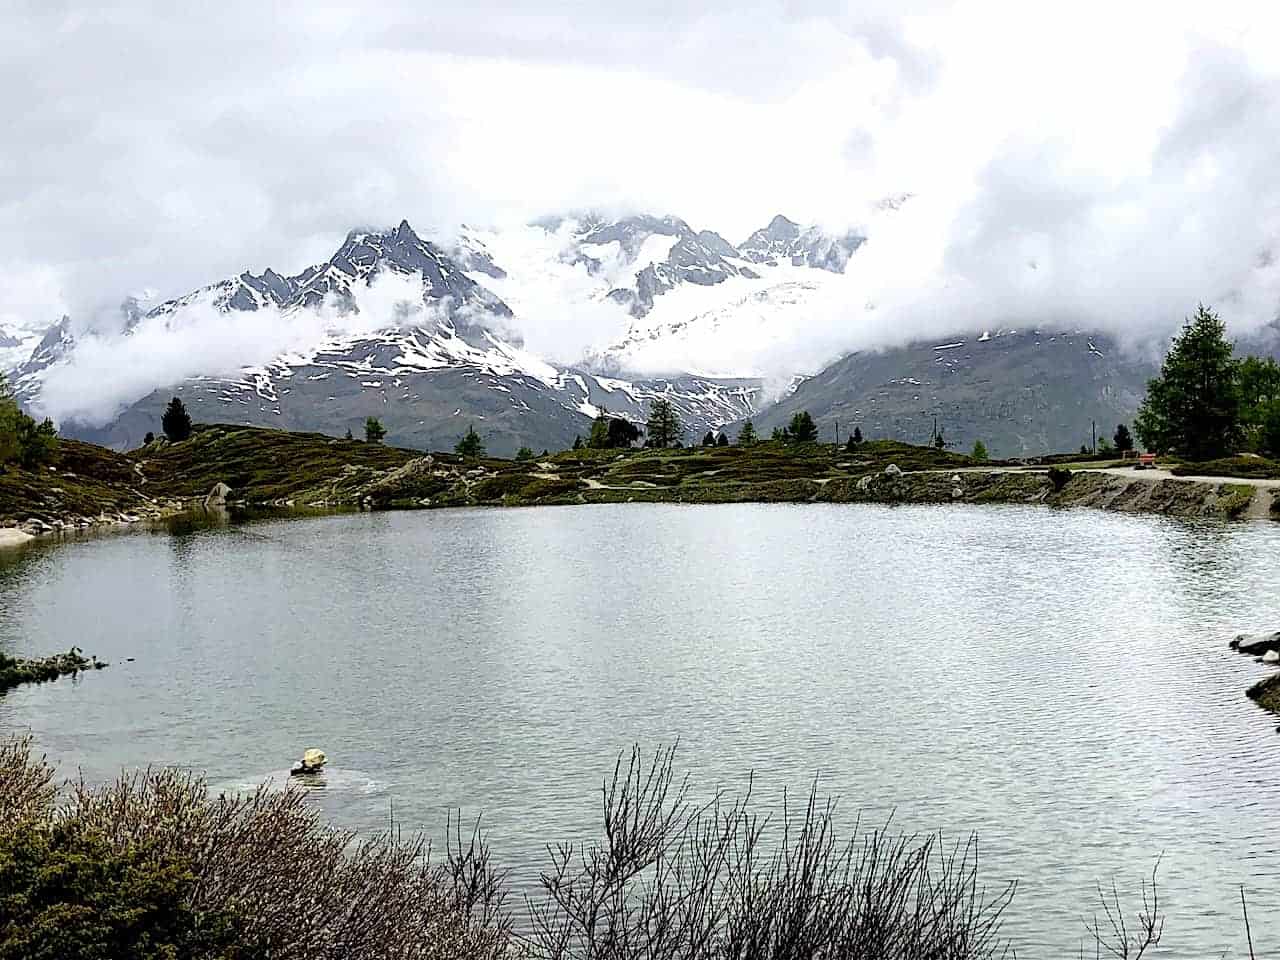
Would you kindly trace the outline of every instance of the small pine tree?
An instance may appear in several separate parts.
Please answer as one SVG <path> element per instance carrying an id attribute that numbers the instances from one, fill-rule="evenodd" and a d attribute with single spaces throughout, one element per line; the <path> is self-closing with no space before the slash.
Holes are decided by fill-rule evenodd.
<path id="1" fill-rule="evenodd" d="M 980 439 L 975 441 L 971 455 L 972 459 L 976 461 L 983 462 L 989 459 L 987 449 Z"/>
<path id="2" fill-rule="evenodd" d="M 857 442 L 852 434 L 847 439 L 844 447 L 845 451 L 851 453 L 857 451 Z"/>
<path id="3" fill-rule="evenodd" d="M 155 436 L 153 432 L 149 431 L 144 435 L 144 445 L 148 445 L 152 444 L 155 440 Z"/>
<path id="4" fill-rule="evenodd" d="M 605 413 L 601 412 L 593 421 L 586 445 L 592 449 L 604 449 L 610 447 L 609 436 L 609 420 Z"/>
<path id="5" fill-rule="evenodd" d="M 791 436 L 786 427 L 774 427 L 771 433 L 771 440 L 781 442 L 787 442 Z"/>
<path id="6" fill-rule="evenodd" d="M 367 417 L 365 424 L 365 437 L 367 443 L 375 444 L 380 443 L 386 434 L 386 429 L 376 417 Z"/>
<path id="7" fill-rule="evenodd" d="M 816 442 L 818 438 L 818 431 L 815 423 L 809 412 L 805 410 L 794 414 L 789 425 L 789 433 L 792 440 L 797 443 L 807 443 Z"/>
<path id="8" fill-rule="evenodd" d="M 532 449 L 526 446 L 522 446 L 517 452 L 514 459 L 521 462 L 533 460 L 534 456 Z"/>
<path id="9" fill-rule="evenodd" d="M 856 444 L 861 444 L 863 441 L 863 436 L 859 426 L 855 426 L 853 434 L 853 439 Z"/>
<path id="10" fill-rule="evenodd" d="M 192 421 L 182 401 L 178 397 L 173 397 L 167 406 L 162 416 L 162 428 L 167 438 L 173 442 L 179 442 L 190 438 L 192 427 Z"/>
<path id="11" fill-rule="evenodd" d="M 1117 425 L 1113 438 L 1114 445 L 1116 450 L 1122 453 L 1132 450 L 1134 447 L 1133 439 L 1128 427 L 1124 422 Z"/>
<path id="12" fill-rule="evenodd" d="M 660 397 L 652 402 L 646 428 L 649 446 L 660 448 L 674 447 L 681 443 L 683 431 L 678 415 L 668 399 Z"/>
<path id="13" fill-rule="evenodd" d="M 349 441 L 353 441 L 353 436 L 352 432 L 349 427 L 345 432 L 344 436 L 344 440 Z"/>
<path id="14" fill-rule="evenodd" d="M 581 435 L 576 435 L 574 441 L 572 445 L 572 450 L 580 450 L 583 445 L 583 441 Z"/>
<path id="15" fill-rule="evenodd" d="M 481 438 L 472 425 L 468 429 L 467 433 L 455 444 L 455 452 L 467 459 L 477 459 L 485 455 L 485 447 Z"/>
<path id="16" fill-rule="evenodd" d="M 711 447 L 715 445 L 716 441 L 714 433 L 709 430 L 704 436 L 702 440 L 702 446 L 707 447 Z"/>
<path id="17" fill-rule="evenodd" d="M 716 442 L 716 447 L 725 447 L 729 446 L 729 441 L 726 433 L 722 431 L 717 437 Z"/>
<path id="18" fill-rule="evenodd" d="M 946 444 L 942 430 L 939 430 L 934 437 L 933 446 L 940 451 L 945 448 Z"/>
<path id="19" fill-rule="evenodd" d="M 1087 456 L 1090 454 L 1090 450 L 1088 444 L 1082 443 L 1080 449 L 1080 454 Z"/>
<path id="20" fill-rule="evenodd" d="M 744 422 L 739 434 L 737 441 L 739 445 L 748 446 L 756 443 L 758 439 L 752 420 L 748 419 Z"/>

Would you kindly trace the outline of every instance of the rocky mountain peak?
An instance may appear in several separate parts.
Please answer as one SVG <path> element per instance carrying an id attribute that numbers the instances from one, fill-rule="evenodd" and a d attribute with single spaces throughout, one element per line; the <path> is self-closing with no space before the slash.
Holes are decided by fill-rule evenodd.
<path id="1" fill-rule="evenodd" d="M 864 242 L 865 238 L 853 231 L 840 236 L 829 235 L 817 226 L 804 227 L 778 213 L 766 227 L 755 231 L 739 248 L 742 256 L 749 261 L 774 266 L 788 261 L 795 266 L 805 266 L 842 274 L 852 253 Z"/>

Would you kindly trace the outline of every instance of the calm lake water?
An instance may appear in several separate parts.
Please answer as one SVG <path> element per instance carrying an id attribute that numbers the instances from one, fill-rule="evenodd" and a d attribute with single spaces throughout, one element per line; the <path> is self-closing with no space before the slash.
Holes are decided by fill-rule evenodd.
<path id="1" fill-rule="evenodd" d="M 622 748 L 680 740 L 679 763 L 691 772 L 695 797 L 742 784 L 753 769 L 761 805 L 778 805 L 784 785 L 803 791 L 817 774 L 823 790 L 842 796 L 843 815 L 956 838 L 979 833 L 987 881 L 1020 880 L 1006 926 L 1022 957 L 1073 957 L 1099 879 L 1135 892 L 1158 855 L 1168 920 L 1163 957 L 1243 955 L 1238 885 L 1247 886 L 1259 956 L 1280 948 L 1280 830 L 1280 739 L 1273 719 L 1243 696 L 1265 669 L 1225 648 L 1234 632 L 1280 628 L 1280 525 L 1195 523 L 1027 508 L 736 505 L 701 507 L 628 505 L 332 516 L 197 531 L 109 536 L 0 554 L 0 650 L 31 655 L 79 645 L 114 665 L 80 680 L 19 689 L 0 700 L 0 733 L 28 729 L 65 775 L 109 780 L 123 766 L 174 765 L 201 771 L 217 789 L 243 788 L 284 772 L 305 746 L 324 747 L 332 764 L 316 802 L 340 823 L 365 830 L 385 825 L 391 805 L 404 824 L 439 832 L 449 807 L 483 815 L 497 852 L 521 884 L 535 881 L 546 842 L 591 836 L 600 805 L 595 792 Z"/>

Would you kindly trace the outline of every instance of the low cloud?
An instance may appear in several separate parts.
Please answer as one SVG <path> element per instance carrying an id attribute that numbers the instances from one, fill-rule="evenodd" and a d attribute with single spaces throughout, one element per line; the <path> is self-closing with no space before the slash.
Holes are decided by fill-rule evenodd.
<path id="1" fill-rule="evenodd" d="M 1274 175 L 1280 132 L 1280 11 L 1248 0 L 1082 1 L 1057 7 L 1009 0 L 947 0 L 670 5 L 440 0 L 424 28 L 419 4 L 228 4 L 174 11 L 143 0 L 19 5 L 0 15 L 8 55 L 0 61 L 0 96 L 10 148 L 0 160 L 0 328 L 38 329 L 144 286 L 178 297 L 214 277 L 270 266 L 287 275 L 328 256 L 355 224 L 410 222 L 436 236 L 460 222 L 499 223 L 585 207 L 675 214 L 737 242 L 776 213 L 844 230 L 883 195 L 915 195 L 895 217 L 875 215 L 841 285 L 825 286 L 763 362 L 778 378 L 845 352 L 989 327 L 1089 327 L 1138 346 L 1159 340 L 1202 300 L 1220 310 L 1238 335 L 1273 320 L 1279 300 L 1280 181 Z M 98 342 L 74 362 L 86 373 L 49 375 L 61 410 L 87 410 L 90 396 L 119 403 L 87 370 L 129 379 L 144 360 L 180 374 L 211 361 L 231 369 L 298 342 L 301 319 L 207 317 L 195 325 L 212 339 L 188 355 L 143 335 L 127 346 Z M 533 351 L 569 361 L 626 329 L 621 310 L 533 285 L 516 308 L 516 325 Z"/>
<path id="2" fill-rule="evenodd" d="M 391 329 L 435 324 L 441 315 L 423 304 L 421 276 L 384 271 L 354 291 L 354 306 L 331 299 L 315 309 L 237 311 L 223 312 L 208 302 L 197 303 L 166 314 L 143 317 L 130 332 L 122 332 L 119 315 L 99 318 L 96 328 L 80 332 L 69 360 L 46 369 L 37 410 L 59 422 L 71 420 L 94 426 L 109 421 L 129 405 L 154 391 L 196 376 L 235 377 L 248 367 L 265 365 L 285 354 L 307 354 L 326 342 Z"/>

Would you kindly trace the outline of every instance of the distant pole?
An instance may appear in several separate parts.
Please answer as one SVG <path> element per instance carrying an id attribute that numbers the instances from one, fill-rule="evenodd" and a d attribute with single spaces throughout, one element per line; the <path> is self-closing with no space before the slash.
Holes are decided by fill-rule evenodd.
<path id="1" fill-rule="evenodd" d="M 1091 452 L 1096 453 L 1096 420 L 1091 420 L 1092 445 Z"/>
<path id="2" fill-rule="evenodd" d="M 838 420 L 834 423 L 835 429 L 835 444 L 838 448 L 839 444 L 839 424 Z"/>

